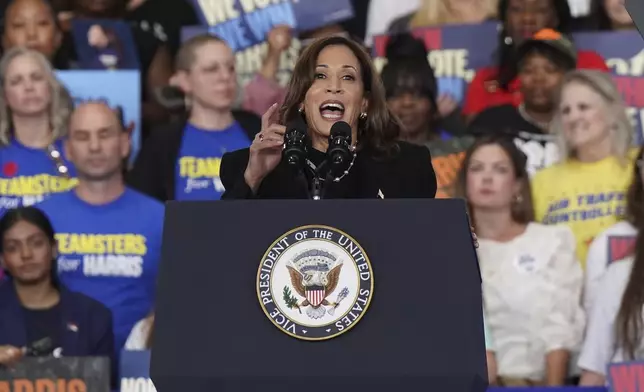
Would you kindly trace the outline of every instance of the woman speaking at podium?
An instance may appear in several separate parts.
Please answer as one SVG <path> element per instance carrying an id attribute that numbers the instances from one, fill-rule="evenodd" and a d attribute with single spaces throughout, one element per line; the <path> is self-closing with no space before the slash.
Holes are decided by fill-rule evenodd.
<path id="1" fill-rule="evenodd" d="M 369 55 L 360 45 L 344 37 L 329 37 L 314 42 L 300 56 L 288 86 L 287 95 L 281 109 L 275 104 L 262 116 L 262 127 L 249 148 L 225 154 L 222 159 L 220 177 L 226 190 L 221 199 L 305 199 L 311 197 L 311 183 L 322 184 L 324 198 L 434 198 L 436 191 L 436 179 L 428 149 L 399 141 L 400 124 L 387 108 L 383 87 Z M 319 170 L 333 160 L 327 160 L 330 139 L 337 126 L 342 124 L 347 137 L 338 139 L 346 144 L 346 163 L 341 171 Z M 297 128 L 301 128 L 303 151 L 301 167 L 294 171 L 293 160 L 283 158 L 289 147 L 289 135 L 297 134 Z M 308 175 L 297 175 L 305 171 Z"/>

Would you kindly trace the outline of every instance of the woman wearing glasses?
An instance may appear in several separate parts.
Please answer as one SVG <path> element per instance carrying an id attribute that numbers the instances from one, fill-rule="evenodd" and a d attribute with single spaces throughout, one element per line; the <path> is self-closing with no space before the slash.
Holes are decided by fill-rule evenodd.
<path id="1" fill-rule="evenodd" d="M 36 203 L 44 199 L 48 194 L 65 191 L 75 186 L 74 172 L 62 155 L 62 137 L 66 132 L 67 121 L 72 105 L 71 96 L 56 78 L 48 61 L 42 54 L 34 50 L 16 47 L 5 54 L 0 62 L 0 216 L 7 209 Z"/>

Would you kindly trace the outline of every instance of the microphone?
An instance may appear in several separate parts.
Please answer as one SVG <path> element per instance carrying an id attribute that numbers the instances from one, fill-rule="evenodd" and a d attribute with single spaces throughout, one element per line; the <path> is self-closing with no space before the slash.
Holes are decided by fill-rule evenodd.
<path id="1" fill-rule="evenodd" d="M 338 173 L 344 171 L 352 158 L 352 154 L 350 149 L 351 143 L 351 128 L 348 123 L 342 121 L 338 121 L 331 127 L 329 139 L 329 146 L 327 153 L 332 170 L 333 173 Z"/>
<path id="2" fill-rule="evenodd" d="M 30 345 L 26 347 L 25 355 L 30 357 L 34 357 L 45 356 L 51 354 L 54 348 L 52 340 L 49 336 L 39 340 L 31 343 Z"/>
<path id="3" fill-rule="evenodd" d="M 306 140 L 307 132 L 307 128 L 305 122 L 300 116 L 296 116 L 295 120 L 288 124 L 286 129 L 283 153 L 283 158 L 285 159 L 289 166 L 298 169 L 303 167 L 307 154 Z"/>

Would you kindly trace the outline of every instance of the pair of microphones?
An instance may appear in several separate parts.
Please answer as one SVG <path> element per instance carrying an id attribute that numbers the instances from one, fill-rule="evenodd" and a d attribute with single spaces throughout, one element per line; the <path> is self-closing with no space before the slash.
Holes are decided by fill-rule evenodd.
<path id="1" fill-rule="evenodd" d="M 343 121 L 338 121 L 333 124 L 330 131 L 329 144 L 326 163 L 329 167 L 330 172 L 336 174 L 344 172 L 350 164 L 352 158 L 351 145 L 351 128 L 349 124 Z M 289 166 L 299 170 L 304 167 L 308 154 L 307 131 L 307 127 L 303 119 L 298 116 L 294 121 L 287 125 L 284 144 L 283 157 Z"/>

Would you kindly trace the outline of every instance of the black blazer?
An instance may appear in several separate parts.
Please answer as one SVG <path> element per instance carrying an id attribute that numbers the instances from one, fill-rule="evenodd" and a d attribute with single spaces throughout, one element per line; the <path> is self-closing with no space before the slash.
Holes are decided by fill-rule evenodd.
<path id="1" fill-rule="evenodd" d="M 161 128 L 154 130 L 144 144 L 135 161 L 133 168 L 126 176 L 127 183 L 133 188 L 145 194 L 164 202 L 175 198 L 175 182 L 176 166 L 182 143 L 187 118 L 183 118 L 179 121 L 172 122 Z M 246 132 L 250 143 L 261 129 L 261 118 L 253 113 L 241 110 L 233 110 L 233 117 Z"/>
<path id="2" fill-rule="evenodd" d="M 116 385 L 116 370 L 118 362 L 114 342 L 112 315 L 109 309 L 102 304 L 82 294 L 70 291 L 59 283 L 61 315 L 60 332 L 62 355 L 68 357 L 96 356 L 110 358 L 112 370 L 112 383 Z M 25 322 L 20 302 L 11 279 L 6 279 L 0 283 L 0 345 L 9 345 L 21 348 L 32 342 L 27 341 Z"/>
<path id="3" fill-rule="evenodd" d="M 427 147 L 398 142 L 399 151 L 389 158 L 376 158 L 377 155 L 368 149 L 359 150 L 354 165 L 347 176 L 337 183 L 333 182 L 329 185 L 324 197 L 329 199 L 336 198 L 434 198 L 437 188 L 436 177 L 432 166 L 430 153 Z M 255 195 L 244 180 L 244 174 L 249 158 L 249 149 L 243 149 L 225 154 L 222 159 L 220 177 L 226 190 L 221 199 L 248 199 L 252 198 L 269 199 L 307 199 L 308 195 L 306 186 L 297 180 L 288 165 L 283 161 L 263 180 Z"/>
<path id="4" fill-rule="evenodd" d="M 60 288 L 60 303 L 62 315 L 61 326 L 61 347 L 63 356 L 104 356 L 113 358 L 115 353 L 111 311 L 102 304 L 82 294 L 69 291 L 61 283 Z M 0 284 L 0 345 L 11 345 L 17 347 L 23 347 L 28 345 L 21 305 L 13 283 L 11 279 L 7 279 Z"/>

